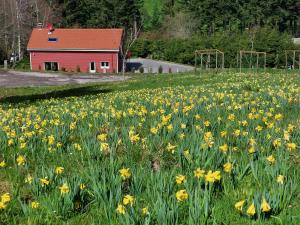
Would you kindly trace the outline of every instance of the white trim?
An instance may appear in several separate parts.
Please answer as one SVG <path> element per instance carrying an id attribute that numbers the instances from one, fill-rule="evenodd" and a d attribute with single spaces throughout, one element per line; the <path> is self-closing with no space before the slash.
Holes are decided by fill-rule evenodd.
<path id="1" fill-rule="evenodd" d="M 117 75 L 119 72 L 119 54 L 117 54 Z"/>
<path id="2" fill-rule="evenodd" d="M 108 61 L 101 61 L 100 64 L 100 68 L 103 69 L 110 69 L 110 62 Z M 107 66 L 102 66 L 102 63 L 106 63 L 109 65 Z"/>
<path id="3" fill-rule="evenodd" d="M 119 52 L 119 50 L 115 49 L 74 49 L 76 48 L 68 49 L 48 49 L 38 48 L 36 48 L 31 49 L 27 49 L 27 51 L 36 51 L 53 52 L 82 52 L 80 51 L 87 52 Z"/>
<path id="4" fill-rule="evenodd" d="M 30 51 L 30 68 L 32 71 L 32 59 L 31 56 L 32 58 L 31 54 L 32 54 Z"/>

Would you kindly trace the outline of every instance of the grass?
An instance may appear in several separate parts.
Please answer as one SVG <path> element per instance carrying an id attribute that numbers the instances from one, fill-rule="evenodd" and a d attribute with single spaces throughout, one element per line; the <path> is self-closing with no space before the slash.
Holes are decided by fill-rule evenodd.
<path id="1" fill-rule="evenodd" d="M 135 76 L 129 81 L 87 85 L 74 85 L 55 87 L 4 89 L 0 94 L 0 196 L 8 192 L 11 198 L 0 211 L 0 220 L 2 224 L 226 224 L 300 224 L 299 150 L 300 136 L 300 80 L 298 74 L 286 74 L 279 71 L 274 73 L 240 74 L 231 72 L 219 74 L 214 73 L 153 75 Z M 260 208 L 265 197 L 271 209 L 264 213 Z M 242 212 L 234 208 L 235 202 L 245 200 Z M 254 201 L 256 207 L 254 216 L 248 215 L 247 210 Z M 194 173 L 197 168 L 204 170 L 204 176 L 195 177 Z M 118 204 L 124 206 L 125 214 L 116 211 Z M 135 199 L 131 204 L 123 199 L 127 195 Z M 119 172 L 121 168 L 129 169 L 127 176 Z M 277 182 L 278 175 L 285 176 L 282 184 Z M 149 213 L 142 214 L 143 207 L 148 207 Z M 57 167 L 64 167 L 63 172 L 57 172 Z M 50 184 L 43 184 L 41 179 L 46 179 Z M 188 195 L 178 195 L 185 189 Z M 272 154 L 274 161 L 266 160 Z M 226 163 L 230 163 L 230 168 L 225 170 Z M 31 203 L 38 203 L 38 208 L 33 207 Z M 287 144 L 296 144 L 295 149 Z"/>
<path id="2" fill-rule="evenodd" d="M 131 74 L 131 79 L 127 81 L 93 84 L 73 85 L 55 86 L 15 88 L 2 88 L 0 95 L 0 102 L 10 102 L 10 103 L 30 100 L 34 101 L 34 100 L 54 98 L 61 98 L 73 96 L 88 95 L 92 95 L 96 93 L 131 90 L 136 90 L 146 88 L 151 88 L 170 87 L 180 85 L 186 86 L 218 83 L 222 83 L 226 78 L 222 75 L 220 80 L 220 73 L 213 72 L 199 72 L 196 74 L 192 73 L 184 74 L 141 74 L 137 75 Z M 286 75 L 297 76 L 297 72 L 281 70 L 268 70 L 267 74 L 273 74 L 277 76 L 284 76 Z M 245 79 L 258 74 L 246 71 L 245 75 Z M 222 74 L 227 75 L 235 73 L 236 70 L 231 69 Z M 259 76 L 262 78 L 263 75 Z"/>

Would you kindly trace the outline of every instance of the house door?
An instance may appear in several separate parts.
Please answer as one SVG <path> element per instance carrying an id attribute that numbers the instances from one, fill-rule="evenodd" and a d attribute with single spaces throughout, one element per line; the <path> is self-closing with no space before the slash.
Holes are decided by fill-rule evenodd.
<path id="1" fill-rule="evenodd" d="M 90 73 L 95 73 L 96 71 L 96 67 L 95 62 L 90 62 Z"/>

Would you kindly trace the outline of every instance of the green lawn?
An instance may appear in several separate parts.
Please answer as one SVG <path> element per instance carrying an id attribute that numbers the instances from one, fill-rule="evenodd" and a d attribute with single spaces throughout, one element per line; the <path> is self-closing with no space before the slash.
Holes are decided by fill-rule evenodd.
<path id="1" fill-rule="evenodd" d="M 55 87 L 0 89 L 0 224 L 185 224 L 264 225 L 283 224 L 300 225 L 300 189 L 299 184 L 300 146 L 300 74 L 287 74 L 282 71 L 276 71 L 271 73 L 241 74 L 230 72 L 217 74 L 213 73 L 189 74 L 147 75 L 133 76 L 129 81 L 98 84 Z"/>

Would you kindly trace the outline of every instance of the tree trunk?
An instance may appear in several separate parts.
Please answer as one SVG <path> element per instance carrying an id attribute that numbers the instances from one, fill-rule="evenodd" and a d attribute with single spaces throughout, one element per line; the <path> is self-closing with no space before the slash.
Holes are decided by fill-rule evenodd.
<path id="1" fill-rule="evenodd" d="M 39 18 L 39 13 L 38 0 L 35 0 L 35 6 L 36 20 L 36 25 L 38 25 L 40 23 Z"/>
<path id="2" fill-rule="evenodd" d="M 23 59 L 22 58 L 21 53 L 21 27 L 20 22 L 21 24 L 21 18 L 20 5 L 18 1 L 16 0 L 16 14 L 17 24 L 17 28 L 18 32 L 17 30 L 18 35 L 17 40 L 18 38 L 18 52 L 19 60 Z"/>

